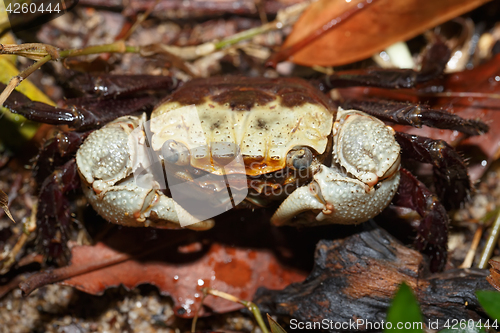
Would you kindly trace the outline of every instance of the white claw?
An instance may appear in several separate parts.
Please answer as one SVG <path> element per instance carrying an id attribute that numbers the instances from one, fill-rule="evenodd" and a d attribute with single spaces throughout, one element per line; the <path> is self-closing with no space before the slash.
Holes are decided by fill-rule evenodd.
<path id="1" fill-rule="evenodd" d="M 394 138 L 394 130 L 379 120 L 363 112 L 355 110 L 343 110 L 339 108 L 336 120 L 333 126 L 333 161 L 331 167 L 321 165 L 309 185 L 296 190 L 285 200 L 272 217 L 272 223 L 279 225 L 287 224 L 294 216 L 300 214 L 299 218 L 293 221 L 294 224 L 354 224 L 363 222 L 378 215 L 389 204 L 396 192 L 399 185 L 400 148 Z"/>
<path id="2" fill-rule="evenodd" d="M 333 156 L 335 161 L 349 173 L 369 186 L 374 186 L 380 180 L 389 176 L 399 168 L 400 148 L 394 138 L 394 130 L 378 119 L 363 112 L 355 110 L 344 110 L 339 108 L 336 122 L 333 127 L 337 129 L 334 135 L 334 141 Z"/>
<path id="3" fill-rule="evenodd" d="M 322 167 L 320 172 L 314 175 L 314 186 L 301 187 L 292 193 L 280 206 L 271 219 L 274 225 L 282 225 L 287 223 L 293 216 L 310 210 L 315 215 L 314 219 L 296 220 L 296 224 L 320 225 L 325 224 L 355 224 L 363 222 L 378 215 L 389 204 L 397 190 L 399 183 L 400 175 L 398 171 L 382 182 L 376 188 L 372 188 L 367 191 L 367 186 L 360 181 L 342 174 L 331 168 Z"/>
<path id="4" fill-rule="evenodd" d="M 77 153 L 76 161 L 82 181 L 83 191 L 93 208 L 104 218 L 110 222 L 128 226 L 150 226 L 160 228 L 180 228 L 180 218 L 184 225 L 189 224 L 188 228 L 199 230 L 209 229 L 214 225 L 213 220 L 201 221 L 193 216 L 182 207 L 158 189 L 138 186 L 133 174 L 133 169 L 137 168 L 138 160 L 146 156 L 144 152 L 137 151 L 139 146 L 131 146 L 129 142 L 129 134 L 136 128 L 141 127 L 145 120 L 144 114 L 141 118 L 130 116 L 118 118 L 101 129 L 90 134 Z"/>
<path id="5" fill-rule="evenodd" d="M 310 186 L 305 186 L 297 189 L 289 196 L 285 200 L 279 207 L 272 217 L 271 222 L 276 225 L 283 225 L 292 218 L 296 215 L 300 213 L 312 210 L 322 210 L 326 208 L 324 203 L 320 201 L 316 195 L 315 196 L 316 189 Z"/>

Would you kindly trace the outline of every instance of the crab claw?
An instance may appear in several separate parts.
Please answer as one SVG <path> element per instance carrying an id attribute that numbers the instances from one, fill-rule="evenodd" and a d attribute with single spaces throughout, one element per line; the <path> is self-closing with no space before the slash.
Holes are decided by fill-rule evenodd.
<path id="1" fill-rule="evenodd" d="M 365 183 L 342 174 L 334 169 L 322 166 L 319 172 L 314 175 L 314 179 L 309 185 L 297 189 L 281 204 L 271 219 L 274 225 L 297 224 L 317 225 L 328 224 L 355 224 L 363 222 L 378 215 L 389 204 L 396 192 L 399 184 L 400 174 L 396 172 L 373 187 L 368 188 Z M 301 213 L 306 213 L 299 215 L 296 220 L 291 218 Z"/>
<path id="2" fill-rule="evenodd" d="M 82 183 L 83 191 L 93 208 L 104 218 L 110 222 L 128 226 L 149 226 L 159 228 L 179 228 L 181 223 L 191 229 L 203 230 L 211 228 L 214 224 L 213 220 L 201 221 L 193 216 L 171 198 L 167 196 L 156 186 L 145 187 L 138 184 L 133 172 L 140 159 L 145 158 L 144 144 L 139 147 L 130 143 L 130 134 L 136 129 L 142 129 L 146 118 L 144 114 L 142 117 L 129 116 L 120 118 L 108 124 L 98 131 L 92 132 L 77 152 L 76 160 Z"/>
<path id="3" fill-rule="evenodd" d="M 136 185 L 133 178 L 129 178 L 118 186 L 112 186 L 103 193 L 97 195 L 90 185 L 83 186 L 84 193 L 95 210 L 104 218 L 112 223 L 138 227 L 149 226 L 157 228 L 178 228 L 180 225 L 180 221 L 188 225 L 189 229 L 202 230 L 210 229 L 214 224 L 213 220 L 200 221 L 194 217 L 181 206 L 172 199 L 163 194 L 160 190 L 142 188 Z"/>
<path id="4" fill-rule="evenodd" d="M 394 137 L 394 130 L 379 120 L 363 112 L 355 110 L 344 110 L 339 108 L 336 119 L 333 125 L 333 161 L 331 167 L 320 165 L 313 175 L 311 183 L 307 186 L 298 188 L 285 200 L 272 217 L 272 222 L 277 225 L 285 224 L 298 214 L 303 213 L 292 224 L 354 224 L 363 222 L 379 214 L 389 204 L 396 192 L 399 184 L 400 148 Z"/>

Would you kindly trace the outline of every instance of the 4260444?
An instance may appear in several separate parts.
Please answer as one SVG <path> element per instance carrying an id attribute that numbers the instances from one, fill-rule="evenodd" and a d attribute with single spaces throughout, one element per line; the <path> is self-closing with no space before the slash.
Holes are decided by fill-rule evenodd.
<path id="1" fill-rule="evenodd" d="M 12 1 L 14 2 L 9 2 L 5 10 L 8 14 L 14 13 L 12 14 L 41 13 L 60 13 L 61 11 L 59 2 L 53 4 L 50 2 L 43 2 L 39 4 L 33 3 L 21 3 Z"/>
<path id="2" fill-rule="evenodd" d="M 472 329 L 476 328 L 477 329 L 484 328 L 488 329 L 492 328 L 498 330 L 499 325 L 497 320 L 487 320 L 483 322 L 479 321 L 475 321 L 472 319 L 467 320 L 465 319 L 447 319 L 443 327 L 447 329 Z"/>

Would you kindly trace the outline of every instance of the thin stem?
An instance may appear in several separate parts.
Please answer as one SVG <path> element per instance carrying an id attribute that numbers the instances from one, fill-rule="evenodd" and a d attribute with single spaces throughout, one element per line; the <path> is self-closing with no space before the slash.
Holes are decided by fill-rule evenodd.
<path id="1" fill-rule="evenodd" d="M 263 333 L 269 333 L 266 325 L 262 317 L 260 310 L 254 302 L 242 300 L 232 295 L 215 289 L 209 288 L 204 288 L 204 293 L 219 297 L 237 303 L 244 305 L 249 311 L 251 311 Z"/>
<path id="2" fill-rule="evenodd" d="M 208 294 L 204 292 L 201 300 L 200 305 L 198 308 L 196 313 L 192 321 L 191 329 L 191 333 L 195 333 L 196 329 L 196 326 L 200 311 L 202 307 L 203 303 L 205 299 Z"/>
<path id="3" fill-rule="evenodd" d="M 159 0 L 156 0 L 154 4 L 150 6 L 150 7 L 146 12 L 139 16 L 135 22 L 128 31 L 120 40 L 124 41 L 128 39 L 133 32 L 142 24 L 151 13 L 157 5 L 159 2 Z"/>
<path id="4" fill-rule="evenodd" d="M 273 22 L 265 24 L 261 26 L 242 31 L 220 41 L 215 43 L 215 49 L 218 50 L 235 44 L 241 41 L 245 40 L 250 39 L 258 35 L 277 29 L 276 22 Z"/>
<path id="5" fill-rule="evenodd" d="M 491 257 L 492 254 L 498 240 L 498 239 L 500 232 L 500 213 L 499 213 L 492 227 L 485 246 L 481 255 L 481 257 L 480 261 L 478 265 L 478 268 L 483 269 L 487 268 L 488 262 Z"/>
<path id="6" fill-rule="evenodd" d="M 32 73 L 39 68 L 48 61 L 52 59 L 52 55 L 47 55 L 42 58 L 17 75 L 11 79 L 9 83 L 0 95 L 0 105 L 2 105 L 10 95 L 15 88 L 26 78 Z"/>
<path id="7" fill-rule="evenodd" d="M 468 252 L 463 262 L 460 266 L 460 268 L 468 268 L 472 267 L 472 264 L 474 260 L 475 255 L 483 233 L 483 229 L 484 229 L 482 224 L 478 225 L 470 247 Z"/>
<path id="8" fill-rule="evenodd" d="M 59 52 L 60 59 L 79 56 L 96 54 L 103 53 L 139 53 L 139 47 L 126 46 L 124 42 L 120 40 L 110 44 L 91 46 L 78 50 L 64 50 Z"/>
<path id="9" fill-rule="evenodd" d="M 288 7 L 282 11 L 279 12 L 275 20 L 271 22 L 262 25 L 258 27 L 249 29 L 233 35 L 220 41 L 215 43 L 215 49 L 218 50 L 223 48 L 237 43 L 241 41 L 249 39 L 261 34 L 266 33 L 270 31 L 277 30 L 281 29 L 286 26 L 295 23 L 300 15 L 309 5 L 311 1 L 304 1 L 303 3 L 299 3 L 295 5 Z"/>

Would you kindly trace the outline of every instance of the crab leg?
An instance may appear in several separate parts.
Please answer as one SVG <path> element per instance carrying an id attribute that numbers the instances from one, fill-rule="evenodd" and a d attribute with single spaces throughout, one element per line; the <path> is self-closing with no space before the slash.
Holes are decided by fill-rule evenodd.
<path id="1" fill-rule="evenodd" d="M 327 89 L 358 86 L 369 86 L 381 88 L 411 88 L 420 83 L 426 82 L 439 76 L 444 70 L 450 57 L 451 52 L 447 46 L 438 38 L 427 50 L 422 61 L 421 71 L 417 71 L 410 69 L 380 69 L 356 70 L 340 72 L 326 77 L 323 83 Z"/>
<path id="2" fill-rule="evenodd" d="M 395 137 L 402 149 L 402 156 L 425 163 L 429 163 L 433 165 L 434 180 L 438 194 L 443 204 L 449 209 L 459 208 L 462 203 L 468 199 L 472 188 L 472 185 L 468 176 L 467 168 L 463 159 L 449 144 L 442 140 L 436 140 L 425 137 L 396 132 Z"/>
<path id="3" fill-rule="evenodd" d="M 469 135 L 479 135 L 487 132 L 489 129 L 488 125 L 479 120 L 465 119 L 444 110 L 431 109 L 424 105 L 414 104 L 401 102 L 387 101 L 364 100 L 360 101 L 356 100 L 345 102 L 342 107 L 356 109 L 368 113 L 384 121 L 388 121 L 403 125 L 407 125 L 420 128 L 424 125 L 444 129 L 457 130 Z"/>
<path id="4" fill-rule="evenodd" d="M 83 86 L 82 90 L 88 93 L 93 89 L 101 92 L 101 98 L 89 97 L 67 99 L 62 107 L 55 107 L 39 102 L 33 101 L 15 90 L 3 104 L 14 113 L 22 115 L 28 119 L 39 122 L 57 125 L 67 125 L 81 131 L 98 127 L 118 117 L 143 111 L 154 106 L 159 101 L 158 97 L 150 95 L 114 98 L 119 95 L 124 95 L 147 89 L 158 89 L 170 91 L 176 86 L 177 82 L 168 77 L 146 76 L 138 76 L 136 84 L 130 87 L 125 87 L 123 82 L 119 83 L 121 77 L 115 78 L 107 75 L 102 81 L 92 80 L 88 76 L 77 77 L 82 82 Z M 130 84 L 133 77 L 124 82 Z M 0 84 L 0 90 L 6 85 Z M 149 79 L 149 84 L 145 81 Z"/>
<path id="5" fill-rule="evenodd" d="M 443 268 L 447 258 L 447 252 L 448 230 L 449 219 L 446 211 L 437 198 L 428 188 L 405 169 L 401 169 L 401 181 L 398 191 L 391 204 L 390 208 L 394 206 L 410 208 L 418 213 L 421 217 L 417 228 L 417 236 L 414 242 L 415 246 L 419 251 L 428 255 L 430 259 L 430 269 L 434 272 L 441 270 Z"/>
<path id="6" fill-rule="evenodd" d="M 65 86 L 70 89 L 84 94 L 102 96 L 116 96 L 134 93 L 140 91 L 150 90 L 159 91 L 170 91 L 176 88 L 178 84 L 177 78 L 166 76 L 140 75 L 118 75 L 102 74 L 97 76 L 86 73 L 78 73 L 64 82 Z"/>
<path id="7" fill-rule="evenodd" d="M 70 256 L 69 251 L 66 245 L 69 237 L 71 218 L 69 207 L 69 202 L 65 195 L 67 193 L 78 188 L 80 184 L 76 166 L 74 159 L 72 159 L 55 171 L 42 183 L 38 199 L 38 205 L 36 217 L 37 223 L 37 242 L 40 253 L 46 253 L 49 260 L 56 260 L 60 264 L 66 263 Z"/>
<path id="8" fill-rule="evenodd" d="M 62 165 L 74 157 L 77 150 L 80 146 L 84 139 L 88 136 L 89 132 L 80 133 L 72 131 L 70 132 L 60 132 L 55 135 L 55 137 L 47 141 L 38 153 L 33 175 L 37 182 L 37 184 L 42 184 L 45 179 L 54 171 L 54 169 Z"/>

